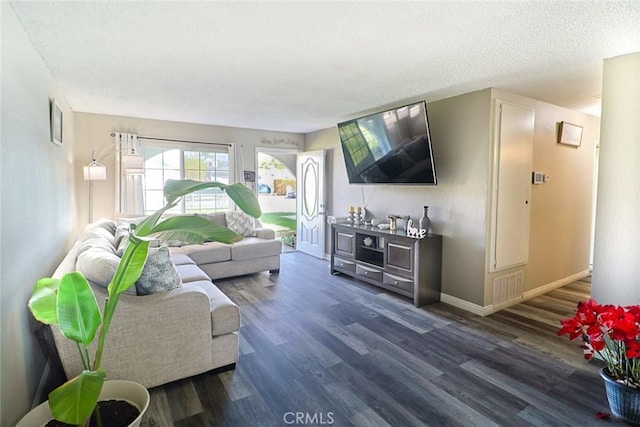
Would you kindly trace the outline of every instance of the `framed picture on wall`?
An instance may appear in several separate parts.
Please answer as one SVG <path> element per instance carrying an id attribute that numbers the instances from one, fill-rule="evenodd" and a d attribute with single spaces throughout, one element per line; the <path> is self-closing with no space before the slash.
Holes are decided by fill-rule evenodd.
<path id="1" fill-rule="evenodd" d="M 558 138 L 558 143 L 578 147 L 581 145 L 581 142 L 583 127 L 576 125 L 563 121 L 559 123 Z"/>
<path id="2" fill-rule="evenodd" d="M 247 182 L 255 182 L 255 172 L 253 171 L 244 170 L 244 181 Z"/>
<path id="3" fill-rule="evenodd" d="M 61 146 L 63 142 L 63 115 L 61 110 L 53 98 L 50 102 L 50 128 L 51 142 L 57 145 Z"/>

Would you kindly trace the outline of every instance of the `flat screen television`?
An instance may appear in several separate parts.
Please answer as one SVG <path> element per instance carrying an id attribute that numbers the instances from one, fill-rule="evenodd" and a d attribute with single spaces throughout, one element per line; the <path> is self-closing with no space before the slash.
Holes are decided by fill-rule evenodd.
<path id="1" fill-rule="evenodd" d="M 337 125 L 348 176 L 349 183 L 370 184 L 411 184 L 436 185 L 437 182 L 425 100 L 417 103 L 342 122 Z"/>

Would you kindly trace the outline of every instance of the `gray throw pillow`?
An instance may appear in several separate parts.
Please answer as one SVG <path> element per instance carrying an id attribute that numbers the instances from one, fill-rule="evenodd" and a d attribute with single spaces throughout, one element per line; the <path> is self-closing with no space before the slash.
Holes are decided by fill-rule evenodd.
<path id="1" fill-rule="evenodd" d="M 112 279 L 117 269 L 121 259 L 111 251 L 97 246 L 87 248 L 80 253 L 76 261 L 76 269 L 83 274 L 86 278 L 90 282 L 106 288 Z"/>
<path id="2" fill-rule="evenodd" d="M 179 275 L 171 259 L 169 248 L 165 246 L 150 249 L 142 274 L 136 283 L 136 290 L 138 295 L 146 295 L 163 292 L 182 287 L 183 285 Z"/>
<path id="3" fill-rule="evenodd" d="M 97 229 L 103 229 L 110 233 L 112 237 L 115 232 L 116 224 L 113 220 L 104 218 L 102 218 L 88 225 L 88 231 L 93 231 Z"/>
<path id="4" fill-rule="evenodd" d="M 142 221 L 147 218 L 145 217 L 136 218 L 118 219 L 116 223 L 117 227 L 115 231 L 114 241 L 114 245 L 116 249 L 116 254 L 121 258 L 128 244 L 128 238 L 130 229 L 132 224 L 138 225 Z"/>
<path id="5" fill-rule="evenodd" d="M 113 251 L 113 247 L 105 243 L 104 239 L 100 238 L 96 239 L 95 235 L 90 233 L 89 237 L 84 240 L 79 250 L 76 262 L 76 270 L 81 272 L 90 283 L 102 287 L 107 288 L 113 277 L 118 267 L 121 260 Z M 123 293 L 130 295 L 137 295 L 133 286 Z"/>

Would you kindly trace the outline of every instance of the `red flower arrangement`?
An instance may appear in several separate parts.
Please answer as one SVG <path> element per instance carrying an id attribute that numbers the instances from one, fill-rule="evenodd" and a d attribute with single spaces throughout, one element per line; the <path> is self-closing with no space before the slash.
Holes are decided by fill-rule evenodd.
<path id="1" fill-rule="evenodd" d="M 562 327 L 558 332 L 558 336 L 568 334 L 571 341 L 581 336 L 583 343 L 582 347 L 585 359 L 595 358 L 606 362 L 608 374 L 619 382 L 635 388 L 640 388 L 640 343 L 638 339 L 640 335 L 640 306 L 626 306 L 602 305 L 593 300 L 578 303 L 576 315 L 561 321 Z"/>

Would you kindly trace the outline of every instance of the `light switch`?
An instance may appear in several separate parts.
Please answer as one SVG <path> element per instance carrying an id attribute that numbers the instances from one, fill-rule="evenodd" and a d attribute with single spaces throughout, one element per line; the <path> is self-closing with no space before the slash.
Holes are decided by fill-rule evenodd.
<path id="1" fill-rule="evenodd" d="M 541 172 L 532 171 L 532 183 L 538 185 L 538 184 L 542 184 L 544 181 L 544 174 Z"/>

